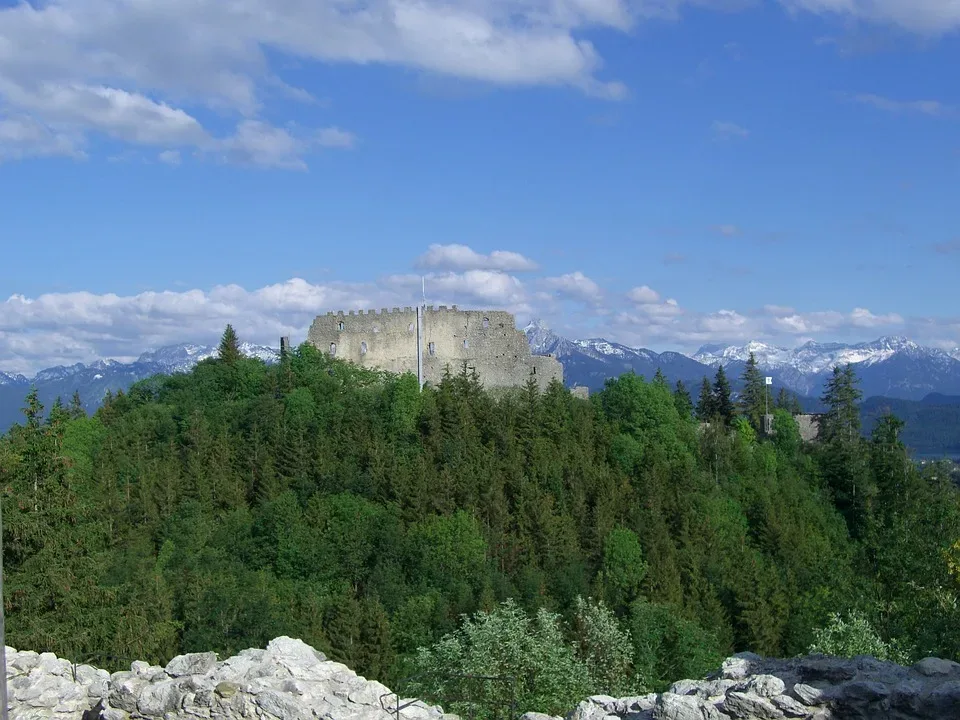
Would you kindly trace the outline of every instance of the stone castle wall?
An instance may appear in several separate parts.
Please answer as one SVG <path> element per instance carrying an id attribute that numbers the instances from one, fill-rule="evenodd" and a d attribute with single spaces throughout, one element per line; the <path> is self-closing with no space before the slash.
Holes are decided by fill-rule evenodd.
<path id="1" fill-rule="evenodd" d="M 514 315 L 503 311 L 461 311 L 456 306 L 428 306 L 423 313 L 422 350 L 424 377 L 427 382 L 438 384 L 448 367 L 453 374 L 459 373 L 464 362 L 477 371 L 484 386 L 491 389 L 524 385 L 532 375 L 543 390 L 554 378 L 562 381 L 562 366 L 553 356 L 536 356 L 531 354 L 529 343 L 524 333 L 516 328 Z M 417 372 L 417 313 L 415 307 L 379 311 L 327 313 L 314 319 L 306 340 L 322 351 L 364 367 L 378 368 L 396 373 Z"/>

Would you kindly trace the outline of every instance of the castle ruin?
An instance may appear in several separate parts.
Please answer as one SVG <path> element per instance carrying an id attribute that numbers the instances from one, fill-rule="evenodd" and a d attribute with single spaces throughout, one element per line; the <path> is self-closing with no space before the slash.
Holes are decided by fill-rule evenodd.
<path id="1" fill-rule="evenodd" d="M 453 374 L 460 372 L 465 362 L 469 371 L 475 369 L 483 386 L 489 389 L 522 386 L 533 376 L 542 391 L 554 379 L 562 381 L 563 371 L 560 362 L 552 356 L 533 355 L 525 334 L 516 328 L 514 315 L 503 311 L 465 311 L 442 305 L 437 308 L 430 306 L 361 311 L 332 312 L 316 317 L 308 332 L 307 341 L 332 356 L 366 367 L 377 368 L 395 373 L 413 372 L 424 383 L 438 384 L 448 369 Z"/>

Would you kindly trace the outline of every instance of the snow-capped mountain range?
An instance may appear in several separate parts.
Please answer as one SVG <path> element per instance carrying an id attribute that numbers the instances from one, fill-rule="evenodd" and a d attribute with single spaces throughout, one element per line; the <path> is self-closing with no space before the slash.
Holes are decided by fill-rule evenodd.
<path id="1" fill-rule="evenodd" d="M 169 374 L 188 371 L 198 363 L 217 354 L 217 346 L 182 344 L 145 352 L 134 362 L 126 363 L 111 359 L 99 360 L 89 364 L 78 363 L 67 366 L 58 366 L 42 370 L 31 378 L 18 374 L 0 372 L 0 433 L 22 419 L 20 411 L 25 397 L 31 386 L 36 386 L 41 403 L 48 409 L 58 395 L 65 402 L 69 401 L 75 391 L 79 391 L 85 408 L 89 412 L 96 409 L 107 392 L 125 389 L 137 381 L 158 374 Z M 239 349 L 247 356 L 260 358 L 266 362 L 275 362 L 279 355 L 278 349 L 242 342 Z"/>
<path id="2" fill-rule="evenodd" d="M 690 357 L 672 352 L 657 353 L 644 348 L 633 348 L 599 339 L 572 341 L 559 337 L 540 321 L 533 321 L 524 329 L 534 352 L 555 354 L 564 366 L 567 384 L 582 384 L 592 388 L 602 387 L 603 379 L 631 370 L 649 378 L 659 367 L 670 381 L 682 380 L 689 385 L 699 383 L 704 375 L 712 377 L 717 367 L 722 364 L 735 385 L 751 352 L 764 372 L 774 378 L 774 383 L 803 397 L 816 398 L 820 396 L 824 383 L 836 365 L 851 363 L 856 367 L 864 397 L 879 396 L 918 400 L 933 392 L 949 395 L 960 394 L 960 348 L 949 351 L 925 347 L 903 337 L 882 337 L 875 341 L 855 344 L 809 342 L 795 349 L 779 347 L 760 342 L 751 342 L 744 345 L 705 345 Z"/>
<path id="3" fill-rule="evenodd" d="M 671 383 L 681 379 L 694 394 L 703 377 L 712 377 L 721 363 L 735 386 L 751 351 L 763 371 L 774 378 L 774 387 L 784 387 L 806 399 L 803 403 L 813 410 L 827 378 L 836 364 L 854 363 L 864 397 L 881 396 L 917 401 L 932 393 L 960 396 L 960 348 L 950 351 L 924 347 L 903 337 L 885 337 L 872 342 L 853 344 L 809 342 L 793 350 L 754 341 L 745 345 L 705 345 L 690 357 L 676 352 L 657 352 L 642 348 L 634 348 L 599 338 L 572 340 L 559 336 L 538 320 L 523 328 L 534 354 L 554 354 L 563 365 L 566 385 L 583 385 L 598 391 L 608 378 L 632 371 L 650 378 L 659 368 Z M 154 375 L 188 371 L 199 362 L 217 354 L 217 346 L 182 344 L 144 352 L 136 361 L 99 360 L 92 363 L 48 368 L 30 378 L 17 374 L 0 372 L 0 433 L 21 419 L 20 408 L 31 385 L 37 386 L 41 401 L 48 407 L 58 395 L 66 402 L 78 390 L 89 412 L 97 407 L 108 390 L 125 389 L 138 380 Z M 243 343 L 241 351 L 269 363 L 277 360 L 279 353 L 275 348 Z"/>

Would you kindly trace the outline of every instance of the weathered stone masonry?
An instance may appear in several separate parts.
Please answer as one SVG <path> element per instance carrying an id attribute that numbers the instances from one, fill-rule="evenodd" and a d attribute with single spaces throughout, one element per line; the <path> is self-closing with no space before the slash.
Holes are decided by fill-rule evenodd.
<path id="1" fill-rule="evenodd" d="M 554 379 L 562 380 L 562 366 L 554 357 L 532 355 L 526 335 L 516 328 L 514 315 L 501 311 L 465 311 L 441 305 L 437 308 L 428 305 L 422 314 L 422 362 L 425 382 L 436 384 L 441 380 L 447 367 L 455 374 L 467 363 L 468 368 L 475 368 L 484 386 L 491 389 L 524 385 L 532 375 L 542 390 Z M 414 308 L 362 312 L 330 312 L 314 319 L 306 339 L 322 351 L 361 366 L 378 368 L 395 373 L 417 372 L 417 312 Z"/>

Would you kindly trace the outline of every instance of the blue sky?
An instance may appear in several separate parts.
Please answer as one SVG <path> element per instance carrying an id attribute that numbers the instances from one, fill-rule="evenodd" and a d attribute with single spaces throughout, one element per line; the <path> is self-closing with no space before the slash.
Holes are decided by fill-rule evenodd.
<path id="1" fill-rule="evenodd" d="M 312 315 L 331 309 L 411 304 L 426 274 L 429 302 L 511 308 L 522 322 L 539 315 L 565 335 L 600 335 L 632 345 L 689 351 L 706 342 L 856 340 L 897 333 L 946 348 L 960 346 L 960 317 L 954 287 L 960 264 L 960 239 L 955 198 L 960 185 L 959 6 L 952 0 L 638 0 L 474 0 L 467 2 L 245 0 L 234 4 L 180 0 L 55 0 L 33 5 L 0 2 L 0 298 L 0 368 L 19 371 L 102 356 L 127 357 L 168 342 L 213 340 L 228 321 L 248 338 L 269 343 L 282 331 L 302 338 Z"/>

